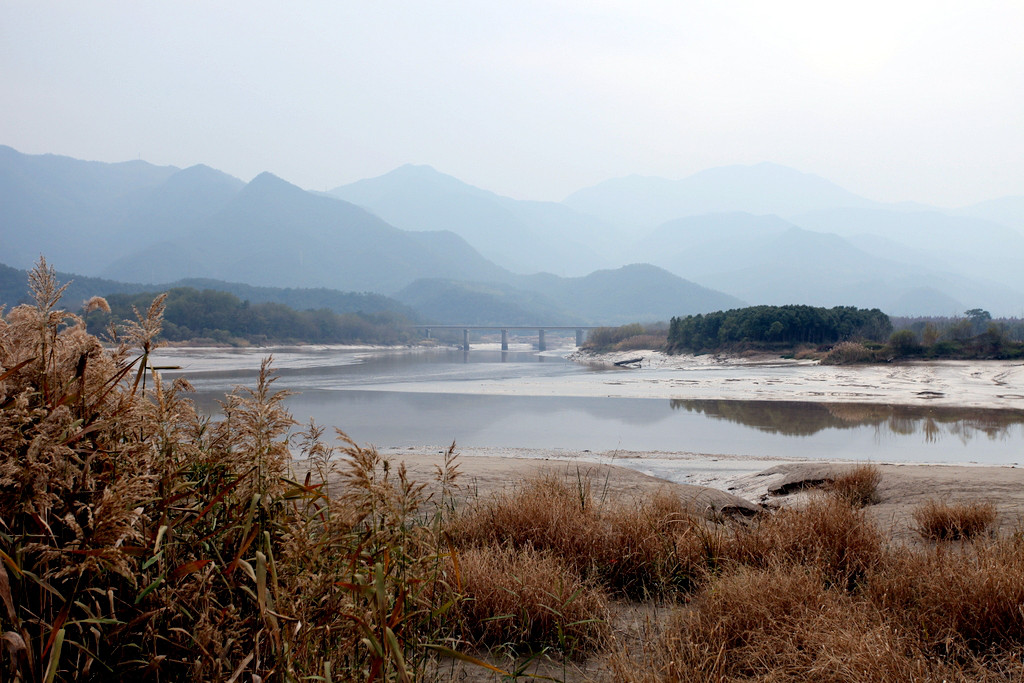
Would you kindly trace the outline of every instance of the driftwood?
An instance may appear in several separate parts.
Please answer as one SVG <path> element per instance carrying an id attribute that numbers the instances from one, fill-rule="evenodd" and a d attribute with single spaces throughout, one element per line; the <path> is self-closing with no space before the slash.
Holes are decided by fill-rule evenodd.
<path id="1" fill-rule="evenodd" d="M 634 364 L 642 362 L 643 358 L 639 356 L 639 358 L 628 359 L 615 362 L 614 361 L 614 365 L 620 367 Z"/>

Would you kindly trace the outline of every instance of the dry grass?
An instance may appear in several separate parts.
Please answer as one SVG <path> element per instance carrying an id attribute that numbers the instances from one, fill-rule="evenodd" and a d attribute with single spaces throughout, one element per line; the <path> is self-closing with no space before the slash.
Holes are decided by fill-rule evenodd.
<path id="1" fill-rule="evenodd" d="M 876 355 L 872 350 L 857 342 L 845 341 L 837 344 L 830 349 L 821 360 L 821 364 L 836 365 L 851 364 L 871 362 L 877 360 Z"/>
<path id="2" fill-rule="evenodd" d="M 734 563 L 762 568 L 788 565 L 813 568 L 837 585 L 853 587 L 862 581 L 866 573 L 880 562 L 884 554 L 883 537 L 875 525 L 868 520 L 863 511 L 854 509 L 843 501 L 822 496 L 814 499 L 803 509 L 782 509 L 759 520 L 750 526 L 738 528 L 731 542 L 722 547 L 723 557 Z"/>
<path id="3" fill-rule="evenodd" d="M 600 550 L 603 535 L 600 520 L 590 489 L 589 480 L 582 480 L 574 489 L 557 475 L 546 475 L 525 481 L 514 489 L 485 500 L 475 500 L 459 511 L 450 523 L 449 530 L 456 543 L 464 546 L 507 543 L 515 547 L 531 545 L 539 549 L 555 550 L 576 569 L 584 569 Z"/>
<path id="4" fill-rule="evenodd" d="M 630 682 L 699 680 L 732 681 L 1018 681 L 1024 674 L 1024 539 L 1019 536 L 927 550 L 883 546 L 857 510 L 842 514 L 836 501 L 821 500 L 804 510 L 780 511 L 736 534 L 735 545 L 724 545 L 723 573 L 709 580 L 693 598 L 690 609 L 685 610 L 642 652 L 618 652 L 612 657 L 617 679 Z M 837 533 L 848 522 L 852 527 L 868 526 L 847 536 Z M 812 534 L 820 532 L 823 543 L 814 544 Z"/>
<path id="5" fill-rule="evenodd" d="M 882 477 L 880 469 L 876 466 L 869 464 L 861 464 L 851 468 L 834 477 L 828 488 L 831 493 L 854 507 L 860 508 L 877 503 L 879 499 L 877 490 Z"/>
<path id="6" fill-rule="evenodd" d="M 665 334 L 642 334 L 629 337 L 618 342 L 612 347 L 614 351 L 641 350 L 661 350 L 665 348 L 667 343 L 667 333 Z"/>
<path id="7" fill-rule="evenodd" d="M 959 547 L 945 546 L 932 553 L 905 549 L 891 552 L 886 561 L 870 578 L 867 593 L 893 621 L 920 633 L 928 649 L 943 655 L 957 655 L 961 650 L 984 654 L 1021 647 L 1024 641 L 1024 542 L 1020 537 L 977 541 Z"/>
<path id="8" fill-rule="evenodd" d="M 148 365 L 161 326 L 162 298 L 112 337 L 113 350 L 103 348 L 76 316 L 56 309 L 62 290 L 44 261 L 30 275 L 35 305 L 19 306 L 0 318 L 0 629 L 5 647 L 0 656 L 0 679 L 20 681 L 154 679 L 168 680 L 294 680 L 344 671 L 344 678 L 414 679 L 434 655 L 425 645 L 453 635 L 442 614 L 457 598 L 446 570 L 448 547 L 441 537 L 442 505 L 427 513 L 424 490 L 373 452 L 344 439 L 340 447 L 323 445 L 316 425 L 307 428 L 302 446 L 316 471 L 300 482 L 290 471 L 288 431 L 295 423 L 281 405 L 286 393 L 274 390 L 269 358 L 263 364 L 256 386 L 229 394 L 223 404 L 224 419 L 215 422 L 198 415 L 181 380 L 166 387 Z M 332 501 L 323 494 L 326 476 L 339 469 L 345 481 L 343 496 Z M 457 470 L 451 457 L 439 475 L 450 486 Z"/>
<path id="9" fill-rule="evenodd" d="M 991 532 L 996 518 L 996 511 L 993 504 L 980 502 L 964 503 L 946 503 L 935 501 L 929 501 L 914 510 L 913 517 L 917 525 L 917 531 L 923 538 L 943 541 L 948 540 L 971 539 Z"/>
<path id="10" fill-rule="evenodd" d="M 888 625 L 872 604 L 826 585 L 825 578 L 814 571 L 782 566 L 759 569 L 744 567 L 723 576 L 696 598 L 696 608 L 682 614 L 666 630 L 661 640 L 645 654 L 646 666 L 640 667 L 625 657 L 616 658 L 617 679 L 624 681 L 889 681 L 936 680 L 937 668 L 921 653 L 914 653 L 913 642 Z"/>
<path id="11" fill-rule="evenodd" d="M 553 553 L 582 576 L 596 580 L 614 592 L 640 598 L 690 586 L 706 573 L 706 565 L 714 556 L 714 532 L 703 519 L 696 517 L 675 495 L 664 493 L 645 501 L 633 503 L 595 501 L 585 480 L 573 485 L 558 477 L 549 475 L 527 481 L 516 490 L 472 503 L 459 512 L 448 529 L 456 543 L 464 548 L 507 544 L 517 548 L 532 547 Z"/>
<path id="12" fill-rule="evenodd" d="M 458 554 L 463 599 L 455 610 L 463 636 L 475 644 L 488 647 L 499 646 L 533 650 L 552 648 L 571 655 L 593 650 L 606 641 L 608 633 L 606 598 L 601 590 L 591 582 L 586 581 L 556 556 L 533 548 L 489 547 L 469 549 Z"/>

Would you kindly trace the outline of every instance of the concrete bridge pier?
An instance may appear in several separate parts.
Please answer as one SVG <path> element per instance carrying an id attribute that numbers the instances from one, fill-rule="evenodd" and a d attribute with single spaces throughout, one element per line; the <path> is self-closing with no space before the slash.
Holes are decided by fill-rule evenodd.
<path id="1" fill-rule="evenodd" d="M 508 351 L 508 333 L 506 329 L 501 329 L 501 351 Z"/>
<path id="2" fill-rule="evenodd" d="M 470 348 L 469 345 L 469 329 L 463 329 L 463 350 L 468 352 Z"/>
<path id="3" fill-rule="evenodd" d="M 545 335 L 545 330 L 541 327 L 538 332 L 539 332 L 538 337 L 538 350 L 542 352 L 546 350 Z"/>
<path id="4" fill-rule="evenodd" d="M 430 328 L 425 328 L 425 339 L 430 339 L 431 337 L 431 332 Z"/>
<path id="5" fill-rule="evenodd" d="M 580 329 L 576 329 L 575 333 L 576 339 L 576 346 L 577 348 L 582 346 L 584 339 L 584 330 Z"/>

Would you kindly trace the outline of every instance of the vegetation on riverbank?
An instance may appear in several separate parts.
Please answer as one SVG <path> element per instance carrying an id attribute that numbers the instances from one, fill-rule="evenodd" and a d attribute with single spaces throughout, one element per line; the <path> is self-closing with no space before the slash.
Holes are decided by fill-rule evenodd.
<path id="1" fill-rule="evenodd" d="M 616 327 L 601 327 L 591 330 L 581 348 L 592 352 L 599 353 L 640 349 L 664 349 L 667 339 L 667 326 L 663 323 L 646 324 L 633 323 Z"/>
<path id="2" fill-rule="evenodd" d="M 994 320 L 982 309 L 967 310 L 962 318 L 930 319 L 899 319 L 895 332 L 892 320 L 879 310 L 848 307 L 824 308 L 794 305 L 790 306 L 758 306 L 673 318 L 668 326 L 635 324 L 598 328 L 590 333 L 583 348 L 598 353 L 644 349 L 661 350 L 671 353 L 729 353 L 733 354 L 764 353 L 819 359 L 824 363 L 839 364 L 886 362 L 901 359 L 1014 359 L 1024 357 L 1024 323 L 1016 319 Z"/>
<path id="3" fill-rule="evenodd" d="M 980 309 L 971 309 L 961 319 L 901 320 L 902 327 L 893 332 L 885 344 L 857 341 L 844 342 L 833 347 L 823 358 L 823 362 L 834 364 L 873 362 L 885 362 L 900 359 L 956 359 L 960 360 L 1024 358 L 1024 331 L 1019 320 L 993 320 L 987 312 Z"/>
<path id="4" fill-rule="evenodd" d="M 339 314 L 325 308 L 314 310 L 297 310 L 281 303 L 251 303 L 229 293 L 212 289 L 199 290 L 189 287 L 175 287 L 166 292 L 161 339 L 173 342 L 232 344 L 256 344 L 297 342 L 312 343 L 347 343 L 392 344 L 408 343 L 414 338 L 407 319 L 403 314 L 384 312 Z M 136 294 L 115 294 L 106 298 L 110 308 L 110 313 L 99 311 L 86 315 L 89 333 L 100 335 L 111 322 L 131 318 L 135 309 L 146 310 L 157 295 L 153 292 Z"/>
<path id="5" fill-rule="evenodd" d="M 255 387 L 226 396 L 222 420 L 198 415 L 182 379 L 166 386 L 148 364 L 162 325 L 163 298 L 153 301 L 145 315 L 121 328 L 115 348 L 103 348 L 77 317 L 56 308 L 62 291 L 43 262 L 30 279 L 35 301 L 0 315 L 0 677 L 35 682 L 124 680 L 401 681 L 450 679 L 452 658 L 515 675 L 527 660 L 551 660 L 561 666 L 547 675 L 567 680 L 576 662 L 587 662 L 613 680 L 1018 680 L 1024 656 L 1024 537 L 990 538 L 983 523 L 966 542 L 933 530 L 940 515 L 923 512 L 920 546 L 891 545 L 858 505 L 871 504 L 877 479 L 870 469 L 856 470 L 802 509 L 767 511 L 749 520 L 685 506 L 670 491 L 638 501 L 609 500 L 581 480 L 533 479 L 494 498 L 478 499 L 460 485 L 454 448 L 448 452 L 432 490 L 411 480 L 404 468 L 342 437 L 338 446 L 326 442 L 323 429 L 311 423 L 289 440 L 294 425 L 266 361 Z M 615 606 L 660 605 L 647 643 L 626 640 Z M 306 457 L 301 471 L 291 459 L 290 443 Z M 986 519 L 967 510 L 947 519 Z"/>
<path id="6" fill-rule="evenodd" d="M 860 309 L 853 307 L 824 308 L 800 305 L 781 306 L 756 306 L 671 319 L 667 343 L 667 351 L 698 353 L 723 350 L 760 348 L 765 350 L 791 348 L 801 345 L 829 345 L 852 339 L 883 341 L 892 333 L 892 326 L 888 316 L 877 309 Z"/>

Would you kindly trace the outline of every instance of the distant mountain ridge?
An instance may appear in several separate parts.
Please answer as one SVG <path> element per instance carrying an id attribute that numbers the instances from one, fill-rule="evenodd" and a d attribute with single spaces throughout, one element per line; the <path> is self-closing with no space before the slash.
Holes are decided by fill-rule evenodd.
<path id="1" fill-rule="evenodd" d="M 853 305 L 863 307 L 877 307 L 897 315 L 920 310 L 933 314 L 955 315 L 970 307 L 970 301 L 984 299 L 990 307 L 1010 311 L 1021 296 L 1008 287 L 948 272 L 934 262 L 934 252 L 900 252 L 903 260 L 885 252 L 897 251 L 891 243 L 877 250 L 878 236 L 868 236 L 863 247 L 860 241 L 829 232 L 807 230 L 777 216 L 731 213 L 691 216 L 667 222 L 650 233 L 638 246 L 635 257 L 674 272 L 688 272 L 697 281 L 747 300 L 776 305 L 799 302 L 815 306 Z"/>
<path id="2" fill-rule="evenodd" d="M 511 286 L 441 280 L 419 280 L 395 296 L 427 318 L 450 324 L 594 324 L 617 325 L 628 321 L 649 322 L 669 319 L 674 316 L 734 308 L 745 304 L 742 300 L 682 279 L 660 268 L 647 264 L 634 264 L 611 270 L 600 270 L 579 278 L 561 278 L 547 273 L 521 277 Z"/>
<path id="3" fill-rule="evenodd" d="M 395 292 L 419 277 L 459 270 L 476 279 L 505 280 L 509 274 L 481 257 L 455 235 L 440 233 L 411 233 L 397 229 L 355 205 L 335 199 L 313 195 L 266 172 L 243 187 L 222 209 L 202 219 L 184 236 L 121 258 L 103 271 L 104 275 L 121 279 L 166 281 L 176 273 L 196 277 L 208 277 L 278 287 L 327 287 L 335 289 Z"/>
<path id="4" fill-rule="evenodd" d="M 527 317 L 556 312 L 578 321 L 595 319 L 626 322 L 650 309 L 619 307 L 613 315 L 610 296 L 596 296 L 578 279 L 564 282 L 554 275 L 540 279 L 512 273 L 480 256 L 464 239 L 450 231 L 405 231 L 351 203 L 307 192 L 267 172 L 246 183 L 201 165 L 182 170 L 132 162 L 129 168 L 48 157 L 33 157 L 8 150 L 0 170 L 0 190 L 13 201 L 0 206 L 0 241 L 4 255 L 21 254 L 15 265 L 26 267 L 41 253 L 63 270 L 77 270 L 87 277 L 102 276 L 105 293 L 139 291 L 139 287 L 155 289 L 166 283 L 206 279 L 304 291 L 300 296 L 314 298 L 310 288 L 393 294 L 415 283 L 442 279 L 489 284 L 491 291 L 483 300 L 474 292 L 475 305 L 495 308 L 512 303 Z M 61 179 L 45 181 L 47 164 L 58 164 L 62 173 L 85 172 L 92 180 L 68 182 L 75 187 L 107 182 L 114 185 L 97 194 L 103 201 L 80 201 L 67 211 L 50 197 L 60 195 Z M 678 305 L 712 307 L 728 297 L 700 288 L 690 290 L 685 280 L 656 269 L 649 272 L 663 292 L 687 292 L 688 299 Z M 645 297 L 628 292 L 644 285 L 634 272 L 620 268 L 601 276 L 637 303 Z M 543 214 L 536 224 L 570 210 L 530 202 L 515 205 L 520 216 L 536 210 Z M 50 206 L 45 230 L 36 230 L 25 221 L 37 206 Z M 571 297 L 549 304 L 544 289 L 575 291 Z M 465 286 L 454 300 L 469 304 Z M 13 182 L 36 173 L 40 182 Z M 289 306 L 307 307 L 291 298 Z M 703 303 L 690 294 L 707 296 Z"/>
<path id="5" fill-rule="evenodd" d="M 681 180 L 636 176 L 611 179 L 573 193 L 564 200 L 564 204 L 581 212 L 609 220 L 628 229 L 649 228 L 674 219 L 692 215 L 739 211 L 754 214 L 773 214 L 784 217 L 821 208 L 844 207 L 871 207 L 876 203 L 852 193 L 821 177 L 772 163 L 762 163 L 748 166 L 727 166 L 704 170 Z"/>
<path id="6" fill-rule="evenodd" d="M 391 311 L 415 318 L 416 313 L 397 300 L 377 294 L 320 289 L 297 289 L 262 287 L 210 279 L 184 279 L 158 284 L 128 283 L 58 271 L 56 275 L 59 282 L 68 285 L 59 307 L 74 313 L 80 313 L 84 302 L 94 296 L 108 296 L 114 294 L 135 294 L 145 292 L 161 292 L 180 287 L 227 292 L 252 303 L 281 303 L 297 310 L 318 309 L 324 308 L 337 313 L 375 313 Z M 28 287 L 28 272 L 0 263 L 0 304 L 9 308 L 26 303 L 32 303 Z"/>
<path id="7" fill-rule="evenodd" d="M 1016 265 L 1024 244 L 1024 197 L 1008 197 L 949 212 L 911 203 L 885 204 L 862 198 L 825 179 L 773 164 L 719 167 L 679 180 L 635 176 L 610 180 L 574 193 L 564 203 L 520 201 L 486 191 L 424 166 L 408 166 L 325 193 L 310 193 L 266 172 L 248 183 L 201 165 L 183 169 L 154 166 L 141 161 L 105 165 L 49 155 L 27 156 L 0 146 L 0 261 L 26 268 L 42 253 L 61 268 L 120 281 L 154 283 L 199 278 L 296 289 L 322 288 L 393 295 L 421 282 L 423 306 L 435 306 L 440 291 L 468 306 L 537 315 L 559 311 L 591 320 L 626 322 L 667 310 L 658 290 L 676 295 L 674 315 L 693 302 L 706 310 L 732 302 L 879 306 L 894 314 L 952 314 L 978 306 L 1000 315 L 1024 315 L 1024 270 Z M 659 268 L 635 269 L 643 262 Z"/>
<path id="8" fill-rule="evenodd" d="M 526 274 L 540 270 L 561 275 L 581 275 L 611 264 L 608 254 L 613 228 L 592 217 L 577 213 L 568 207 L 551 202 L 518 201 L 475 187 L 427 166 L 405 165 L 379 177 L 363 180 L 331 190 L 329 194 L 361 206 L 399 228 L 416 231 L 449 230 L 463 237 L 487 258 L 517 273 Z"/>

